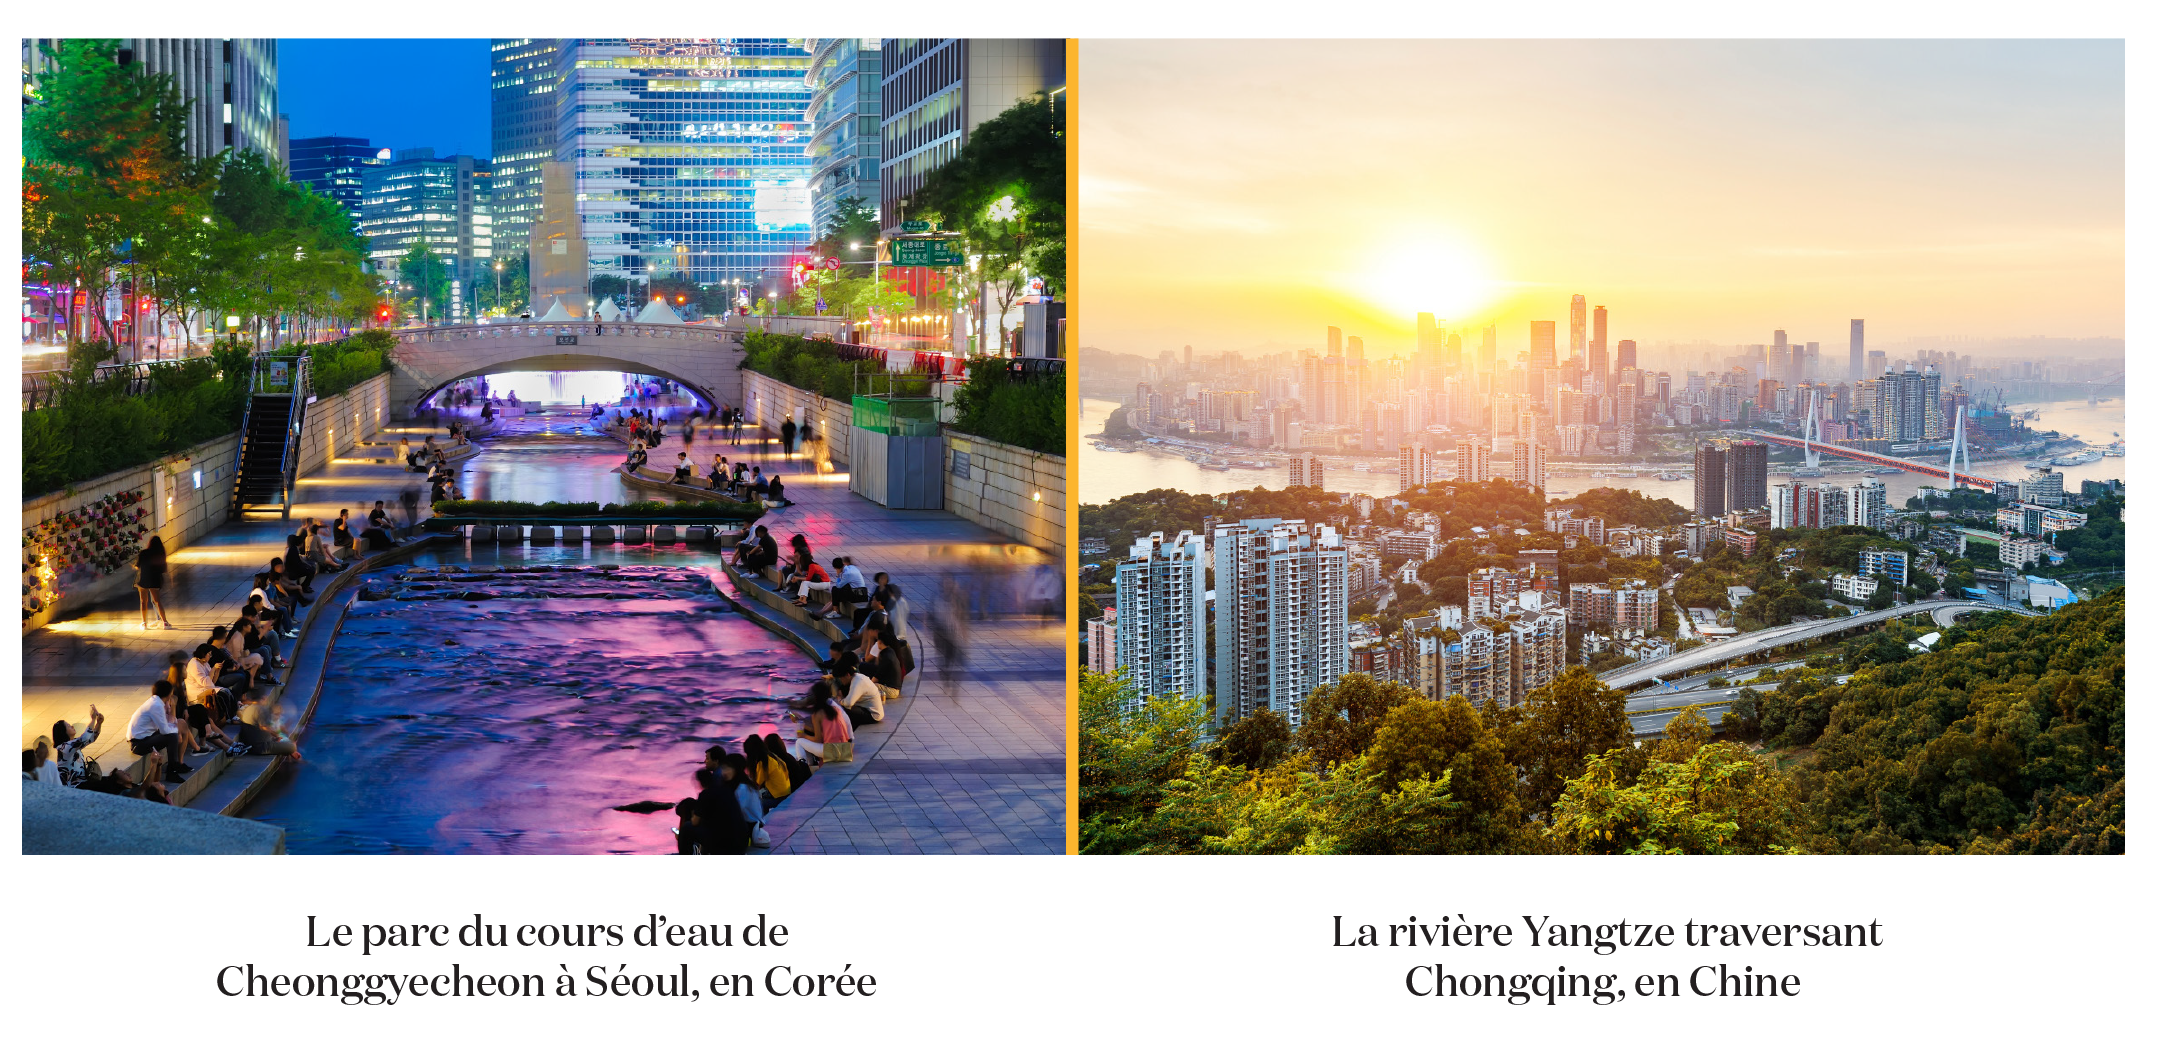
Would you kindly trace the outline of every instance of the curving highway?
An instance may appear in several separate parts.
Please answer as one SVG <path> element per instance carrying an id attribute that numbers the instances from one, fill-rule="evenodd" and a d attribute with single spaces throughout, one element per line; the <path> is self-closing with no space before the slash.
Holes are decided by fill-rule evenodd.
<path id="1" fill-rule="evenodd" d="M 1759 630 L 1664 657 L 1637 663 L 1602 674 L 1599 679 L 1609 688 L 1625 688 L 1647 683 L 1654 679 L 1669 680 L 1693 669 L 1808 640 L 1920 613 L 1931 613 L 1940 626 L 1948 627 L 1959 613 L 2007 610 L 2027 616 L 2040 616 L 2039 612 L 1992 603 L 1945 599 L 1906 604 L 1879 611 Z"/>
<path id="2" fill-rule="evenodd" d="M 1775 691 L 1780 684 L 1774 682 L 1716 689 L 1699 689 L 1670 693 L 1638 694 L 1630 698 L 1627 704 L 1627 717 L 1637 739 L 1663 736 L 1666 725 L 1689 706 L 1700 706 L 1701 713 L 1715 727 L 1721 723 L 1732 702 L 1743 689 L 1759 692 Z M 1845 683 L 1852 675 L 1842 673 L 1832 677 L 1832 682 Z"/>

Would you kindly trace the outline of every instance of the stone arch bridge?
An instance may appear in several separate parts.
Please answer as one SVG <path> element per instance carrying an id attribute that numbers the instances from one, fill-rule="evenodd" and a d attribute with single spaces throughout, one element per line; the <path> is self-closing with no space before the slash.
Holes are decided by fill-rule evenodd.
<path id="1" fill-rule="evenodd" d="M 559 322 L 522 321 L 506 324 L 448 326 L 399 332 L 399 344 L 391 352 L 393 367 L 390 395 L 395 416 L 408 416 L 421 400 L 454 382 L 483 374 L 508 371 L 616 371 L 664 377 L 690 388 L 710 402 L 742 405 L 742 330 L 701 325 L 610 323 L 587 320 Z"/>

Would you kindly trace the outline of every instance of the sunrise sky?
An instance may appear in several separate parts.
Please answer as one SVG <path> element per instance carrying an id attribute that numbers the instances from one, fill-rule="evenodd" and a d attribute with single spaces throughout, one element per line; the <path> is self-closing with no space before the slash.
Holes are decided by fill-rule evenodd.
<path id="1" fill-rule="evenodd" d="M 1457 326 L 1499 323 L 1502 350 L 1525 346 L 1529 319 L 1566 320 L 1572 292 L 1610 307 L 1613 339 L 1768 343 L 1773 329 L 1843 348 L 1849 318 L 1868 318 L 1871 344 L 1930 337 L 2124 335 L 2124 50 L 2119 42 L 1130 42 L 1083 41 L 1080 106 L 1082 342 L 1144 355 L 1190 343 L 1199 351 L 1319 345 L 1329 323 L 1366 337 L 1370 355 L 1409 350 L 1414 312 L 1428 309 Z"/>

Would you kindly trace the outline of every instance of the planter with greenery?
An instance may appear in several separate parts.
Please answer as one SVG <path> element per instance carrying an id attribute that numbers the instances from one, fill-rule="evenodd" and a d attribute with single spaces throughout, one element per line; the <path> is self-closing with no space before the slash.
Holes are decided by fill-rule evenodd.
<path id="1" fill-rule="evenodd" d="M 209 356 L 149 366 L 147 389 L 131 393 L 132 378 L 124 375 L 96 379 L 90 354 L 77 355 L 68 377 L 60 382 L 50 406 L 22 413 L 24 495 L 35 496 L 148 462 L 237 431 L 248 395 L 249 353 L 244 343 L 220 347 Z"/>
<path id="2" fill-rule="evenodd" d="M 1012 360 L 1000 358 L 981 358 L 968 362 L 969 380 L 955 393 L 952 430 L 1048 455 L 1065 455 L 1065 382 L 1061 373 L 1020 373 L 1012 371 Z"/>
<path id="3" fill-rule="evenodd" d="M 310 349 L 309 381 L 312 393 L 320 397 L 328 397 L 346 392 L 361 382 L 392 370 L 388 351 L 396 344 L 396 335 L 386 330 L 366 330 L 341 341 L 319 345 Z"/>

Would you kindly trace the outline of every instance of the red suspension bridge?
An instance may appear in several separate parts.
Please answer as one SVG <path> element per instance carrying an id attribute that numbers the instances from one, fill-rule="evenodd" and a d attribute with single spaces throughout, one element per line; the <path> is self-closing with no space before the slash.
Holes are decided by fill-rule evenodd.
<path id="1" fill-rule="evenodd" d="M 1894 467 L 1950 480 L 1953 474 L 1945 464 L 1930 463 L 1857 450 L 1838 445 L 1821 442 L 1808 442 L 1796 437 L 1751 430 L 1751 437 L 1780 446 L 1847 458 L 1882 467 Z M 1967 486 L 1992 491 L 1999 480 L 1961 471 L 1956 473 L 1954 486 Z"/>

